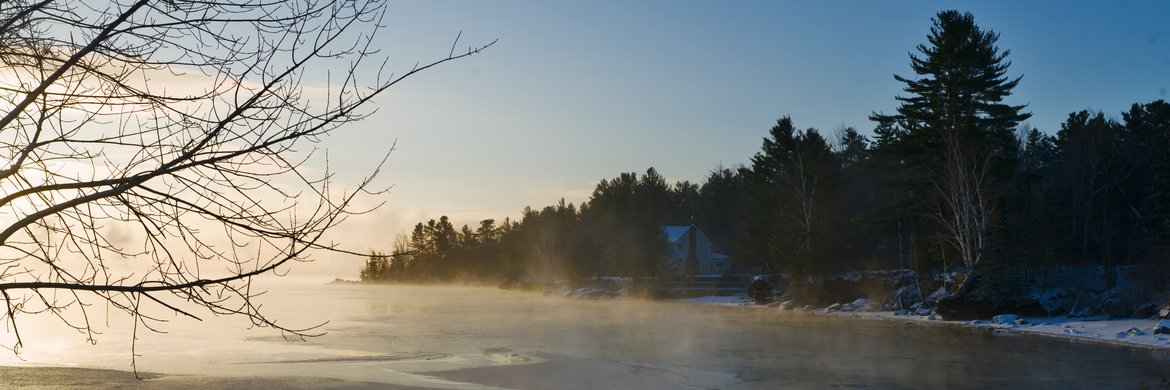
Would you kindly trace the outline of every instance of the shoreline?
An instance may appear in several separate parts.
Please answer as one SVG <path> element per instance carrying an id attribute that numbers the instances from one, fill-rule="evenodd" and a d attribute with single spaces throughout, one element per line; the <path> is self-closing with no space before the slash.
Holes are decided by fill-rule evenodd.
<path id="1" fill-rule="evenodd" d="M 659 302 L 693 304 L 752 309 L 790 311 L 794 313 L 829 317 L 852 318 L 871 320 L 903 322 L 908 325 L 953 327 L 975 329 L 984 329 L 995 332 L 1025 335 L 1033 335 L 1069 341 L 1126 347 L 1152 351 L 1170 352 L 1170 334 L 1153 335 L 1152 328 L 1160 319 L 1125 318 L 1076 317 L 1056 316 L 1042 317 L 1020 316 L 1028 322 L 1022 325 L 1012 324 L 996 324 L 989 320 L 963 321 L 950 321 L 943 319 L 930 319 L 926 316 L 910 315 L 897 315 L 892 311 L 838 311 L 826 312 L 821 308 L 811 310 L 789 309 L 751 304 L 751 299 L 743 293 L 732 295 L 669 299 L 650 299 Z M 596 300 L 585 294 L 580 294 L 575 290 L 552 295 L 574 300 Z M 617 291 L 612 292 L 617 296 L 599 299 L 646 299 L 632 296 L 623 296 Z M 1135 327 L 1145 334 L 1139 335 L 1120 335 Z M 358 282 L 351 284 L 362 285 L 366 283 Z M 483 288 L 493 288 L 484 284 Z M 587 288 L 581 290 L 593 291 Z"/>
<path id="2" fill-rule="evenodd" d="M 1116 318 L 1037 317 L 1020 316 L 1026 322 L 1022 324 L 998 324 L 988 320 L 964 321 L 950 321 L 943 319 L 929 319 L 929 316 L 906 315 L 897 315 L 892 311 L 855 311 L 849 312 L 837 311 L 827 312 L 822 308 L 810 310 L 792 309 L 787 310 L 774 307 L 745 304 L 750 300 L 745 295 L 717 296 L 670 300 L 664 302 L 769 310 L 789 311 L 795 314 L 854 319 L 897 322 L 917 326 L 933 326 L 974 329 L 983 329 L 988 331 L 1024 335 L 1032 335 L 1077 342 L 1117 346 L 1170 353 L 1170 334 L 1153 334 L 1152 329 L 1159 319 Z M 1139 329 L 1144 334 L 1136 335 L 1127 333 L 1130 329 Z"/>

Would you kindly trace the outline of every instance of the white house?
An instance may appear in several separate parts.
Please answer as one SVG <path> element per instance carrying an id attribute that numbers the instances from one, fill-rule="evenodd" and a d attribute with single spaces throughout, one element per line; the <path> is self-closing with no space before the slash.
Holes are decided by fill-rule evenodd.
<path id="1" fill-rule="evenodd" d="M 662 226 L 661 231 L 667 244 L 666 271 L 670 273 L 689 276 L 700 275 L 720 275 L 730 272 L 730 264 L 729 257 L 723 254 L 713 252 L 713 244 L 709 239 L 699 228 L 693 225 L 687 226 Z"/>

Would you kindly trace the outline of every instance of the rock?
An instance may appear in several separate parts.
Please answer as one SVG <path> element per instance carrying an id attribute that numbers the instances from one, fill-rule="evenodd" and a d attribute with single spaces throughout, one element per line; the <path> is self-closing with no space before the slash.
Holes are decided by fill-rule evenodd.
<path id="1" fill-rule="evenodd" d="M 855 306 L 849 303 L 845 303 L 840 305 L 839 310 L 845 312 L 851 312 L 855 310 L 856 308 Z"/>
<path id="2" fill-rule="evenodd" d="M 1020 324 L 1016 321 L 1022 321 L 1023 319 L 1019 316 L 1015 314 L 1000 314 L 1002 315 L 997 315 L 992 318 L 992 322 L 996 324 L 1006 325 L 1015 324 Z"/>
<path id="3" fill-rule="evenodd" d="M 815 309 L 815 307 L 811 305 L 804 305 L 801 310 L 804 311 L 811 311 Z"/>
<path id="4" fill-rule="evenodd" d="M 1158 312 L 1158 317 L 1164 319 L 1170 318 L 1170 305 L 1168 305 L 1161 308 Z"/>
<path id="5" fill-rule="evenodd" d="M 1161 320 L 1153 326 L 1153 334 L 1163 334 L 1170 333 L 1170 320 Z"/>
<path id="6" fill-rule="evenodd" d="M 790 310 L 795 308 L 795 304 L 796 304 L 794 300 L 786 300 L 788 301 L 784 301 L 779 304 L 779 308 L 785 310 Z"/>
<path id="7" fill-rule="evenodd" d="M 772 293 L 773 287 L 767 275 L 757 275 L 751 280 L 747 289 L 747 295 L 754 299 L 755 303 L 759 305 L 766 305 L 772 301 Z"/>
<path id="8" fill-rule="evenodd" d="M 1124 332 L 1130 335 L 1139 336 L 1145 335 L 1145 333 L 1139 329 L 1135 327 L 1131 327 L 1131 328 Z"/>
<path id="9" fill-rule="evenodd" d="M 933 313 L 930 309 L 924 307 L 920 307 L 914 310 L 914 314 L 921 316 L 925 316 Z"/>
<path id="10" fill-rule="evenodd" d="M 938 320 L 938 317 L 934 314 L 933 313 L 928 316 L 927 315 L 927 320 L 934 321 L 934 320 Z"/>
<path id="11" fill-rule="evenodd" d="M 940 286 L 937 290 L 930 294 L 926 299 L 927 302 L 938 302 L 942 300 L 951 296 L 951 292 L 947 291 L 945 287 Z"/>
<path id="12" fill-rule="evenodd" d="M 840 310 L 842 305 L 838 303 L 834 303 L 823 310 L 826 312 L 833 312 L 838 311 Z"/>
<path id="13" fill-rule="evenodd" d="M 908 285 L 900 288 L 896 291 L 893 297 L 893 304 L 895 308 L 902 309 L 910 308 L 913 309 L 912 305 L 920 305 L 922 301 L 920 293 L 917 285 Z"/>
<path id="14" fill-rule="evenodd" d="M 1026 293 L 1027 284 L 1016 278 L 1007 275 L 972 272 L 960 282 L 958 291 L 937 301 L 936 312 L 949 320 L 968 321 L 973 319 L 988 318 L 1000 313 L 1015 313 L 1019 315 L 1042 316 L 1048 314 L 1035 296 Z"/>
<path id="15" fill-rule="evenodd" d="M 1147 302 L 1147 303 L 1137 306 L 1128 317 L 1143 318 L 1157 318 L 1159 315 L 1159 310 L 1160 306 L 1151 302 Z M 1117 312 L 1118 308 L 1114 308 L 1113 311 L 1117 314 L 1125 315 L 1125 313 Z"/>
<path id="16" fill-rule="evenodd" d="M 867 306 L 868 302 L 868 300 L 864 298 L 859 298 L 850 303 L 855 307 L 857 308 L 861 308 Z"/>
<path id="17" fill-rule="evenodd" d="M 899 309 L 895 311 L 895 315 L 898 316 L 905 316 L 909 314 L 909 313 L 907 310 L 903 309 Z"/>

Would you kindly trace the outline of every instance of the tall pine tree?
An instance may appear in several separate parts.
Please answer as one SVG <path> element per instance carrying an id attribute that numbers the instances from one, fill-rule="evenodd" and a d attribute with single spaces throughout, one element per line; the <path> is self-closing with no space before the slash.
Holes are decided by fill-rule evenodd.
<path id="1" fill-rule="evenodd" d="M 1000 51 L 996 45 L 998 34 L 977 27 L 972 14 L 949 10 L 939 12 L 933 21 L 927 44 L 917 45 L 918 54 L 910 54 L 911 66 L 917 78 L 894 77 L 904 84 L 907 95 L 896 97 L 900 104 L 895 115 L 874 114 L 870 117 L 886 130 L 879 137 L 878 145 L 895 155 L 910 179 L 910 209 L 921 222 L 922 239 L 934 241 L 934 237 L 944 238 L 951 245 L 940 254 L 955 253 L 966 267 L 971 268 L 980 262 L 990 242 L 989 238 L 995 227 L 996 207 L 1013 168 L 1019 145 L 1013 131 L 1019 122 L 1031 116 L 1023 111 L 1025 106 L 1003 104 L 1004 100 L 1018 84 L 1022 76 L 1012 79 L 1007 77 L 1009 51 Z"/>

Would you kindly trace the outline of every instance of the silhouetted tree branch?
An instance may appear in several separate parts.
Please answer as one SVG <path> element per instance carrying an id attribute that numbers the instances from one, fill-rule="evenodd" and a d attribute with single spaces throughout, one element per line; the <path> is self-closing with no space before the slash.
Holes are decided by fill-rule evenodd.
<path id="1" fill-rule="evenodd" d="M 408 77 L 442 63 L 473 55 L 495 43 L 472 47 L 449 55 L 388 77 L 385 62 L 369 63 L 378 53 L 372 46 L 386 11 L 384 0 L 331 1 L 281 0 L 263 2 L 115 0 L 101 5 L 72 0 L 13 1 L 0 5 L 0 197 L 0 290 L 6 306 L 1 318 L 16 336 L 4 346 L 18 353 L 23 343 L 17 321 L 22 315 L 51 314 L 92 340 L 96 333 L 87 312 L 96 301 L 126 313 L 147 330 L 162 320 L 150 314 L 171 311 L 193 318 L 209 315 L 243 315 L 256 324 L 299 337 L 315 335 L 315 327 L 289 328 L 265 316 L 253 299 L 262 293 L 251 285 L 257 275 L 276 274 L 322 250 L 341 250 L 320 240 L 323 234 L 357 212 L 350 206 L 357 195 L 379 193 L 370 187 L 382 164 L 354 188 L 343 192 L 332 187 L 332 172 L 307 166 L 320 139 L 344 124 L 366 118 L 372 99 Z M 322 86 L 305 80 L 328 79 Z"/>

